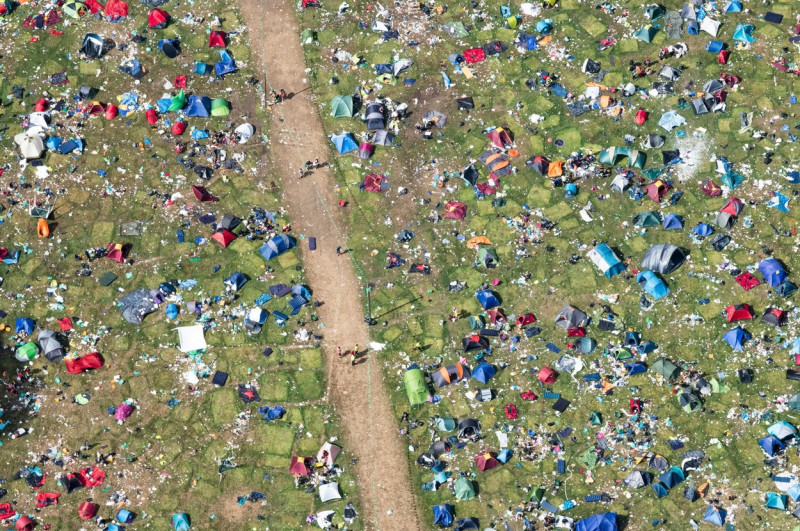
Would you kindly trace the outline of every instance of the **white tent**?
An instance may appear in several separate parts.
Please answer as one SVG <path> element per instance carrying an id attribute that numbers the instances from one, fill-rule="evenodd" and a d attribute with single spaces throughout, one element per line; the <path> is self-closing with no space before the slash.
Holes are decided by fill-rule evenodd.
<path id="1" fill-rule="evenodd" d="M 254 134 L 254 128 L 250 123 L 245 123 L 240 125 L 235 129 L 235 133 L 240 137 L 238 143 L 243 144 L 247 142 Z"/>
<path id="2" fill-rule="evenodd" d="M 333 465 L 336 459 L 341 451 L 340 447 L 330 443 L 331 442 L 325 442 L 320 449 L 317 454 L 316 459 L 321 462 L 325 465 L 329 467 Z M 327 455 L 324 454 L 327 452 Z"/>
<path id="3" fill-rule="evenodd" d="M 46 129 L 49 125 L 51 121 L 51 116 L 50 112 L 34 112 L 29 114 L 28 121 L 31 126 L 38 126 Z"/>
<path id="4" fill-rule="evenodd" d="M 320 528 L 325 529 L 331 528 L 333 515 L 334 515 L 336 511 L 329 510 L 325 511 L 322 511 L 316 514 L 316 522 Z"/>
<path id="5" fill-rule="evenodd" d="M 705 31 L 715 37 L 717 36 L 718 30 L 720 25 L 720 21 L 714 20 L 707 16 L 701 21 L 700 26 L 700 30 Z"/>
<path id="6" fill-rule="evenodd" d="M 41 127 L 33 127 L 24 132 L 19 134 L 14 137 L 14 142 L 19 146 L 21 154 L 27 159 L 35 159 L 40 157 L 45 150 L 45 147 Z"/>
<path id="7" fill-rule="evenodd" d="M 190 326 L 177 328 L 179 334 L 180 346 L 180 350 L 185 353 L 188 352 L 207 348 L 207 344 L 204 335 L 204 331 L 202 325 L 194 325 Z"/>
<path id="8" fill-rule="evenodd" d="M 319 493 L 321 501 L 325 502 L 333 500 L 341 499 L 341 495 L 339 491 L 339 487 L 337 482 L 322 484 L 319 488 Z"/>

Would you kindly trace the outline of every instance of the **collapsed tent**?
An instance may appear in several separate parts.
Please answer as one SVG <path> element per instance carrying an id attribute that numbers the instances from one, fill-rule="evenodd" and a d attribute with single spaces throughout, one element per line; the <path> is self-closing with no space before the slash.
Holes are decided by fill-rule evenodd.
<path id="1" fill-rule="evenodd" d="M 649 269 L 662 274 L 667 274 L 671 273 L 677 269 L 683 264 L 687 257 L 687 251 L 671 244 L 657 244 L 650 247 L 645 254 L 642 260 L 641 265 L 643 269 Z"/>
<path id="2" fill-rule="evenodd" d="M 118 302 L 124 319 L 128 322 L 134 324 L 141 324 L 145 316 L 157 310 L 157 305 L 150 294 L 149 290 L 143 289 L 137 289 L 121 298 Z"/>
<path id="3" fill-rule="evenodd" d="M 588 318 L 588 317 L 585 313 L 573 306 L 567 304 L 560 310 L 555 319 L 555 323 L 559 326 L 565 329 L 573 329 L 584 325 Z"/>

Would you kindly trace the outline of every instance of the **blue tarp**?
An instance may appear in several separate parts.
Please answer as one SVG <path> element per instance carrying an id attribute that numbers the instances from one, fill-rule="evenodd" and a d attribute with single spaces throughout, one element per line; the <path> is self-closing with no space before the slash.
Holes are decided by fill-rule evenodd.
<path id="1" fill-rule="evenodd" d="M 441 505 L 437 505 L 433 507 L 433 515 L 434 517 L 433 524 L 442 527 L 448 527 L 452 525 L 454 521 L 454 510 L 452 505 L 446 504 Z"/>
<path id="2" fill-rule="evenodd" d="M 624 366 L 628 370 L 628 375 L 634 375 L 646 372 L 647 368 L 644 364 L 637 362 L 632 362 L 634 363 L 629 363 Z"/>
<path id="3" fill-rule="evenodd" d="M 23 318 L 21 317 L 16 319 L 15 328 L 15 333 L 24 332 L 29 335 L 33 333 L 35 325 L 35 321 L 30 318 Z"/>
<path id="4" fill-rule="evenodd" d="M 264 243 L 259 250 L 260 253 L 265 260 L 269 260 L 282 254 L 289 249 L 293 248 L 295 245 L 295 241 L 290 237 L 284 234 L 281 234 Z"/>
<path id="5" fill-rule="evenodd" d="M 616 531 L 618 530 L 616 513 L 612 512 L 596 514 L 581 520 L 575 523 L 574 531 Z"/>
<path id="6" fill-rule="evenodd" d="M 743 349 L 743 343 L 748 340 L 752 337 L 750 333 L 746 331 L 739 327 L 736 327 L 723 335 L 723 339 L 735 350 L 742 351 Z"/>
<path id="7" fill-rule="evenodd" d="M 344 154 L 358 149 L 358 145 L 353 138 L 350 133 L 343 132 L 338 135 L 330 135 L 329 139 L 330 138 L 339 154 Z"/>
<path id="8" fill-rule="evenodd" d="M 233 59 L 226 50 L 220 50 L 219 53 L 220 57 L 220 61 L 214 64 L 215 74 L 218 76 L 223 76 L 227 74 L 235 72 L 237 68 Z"/>
<path id="9" fill-rule="evenodd" d="M 480 303 L 484 310 L 488 310 L 498 306 L 500 306 L 500 302 L 492 291 L 488 290 L 482 290 L 477 292 L 476 293 L 476 297 Z"/>
<path id="10" fill-rule="evenodd" d="M 784 282 L 787 278 L 786 272 L 781 264 L 777 259 L 770 257 L 760 262 L 758 268 L 764 279 L 769 285 L 770 287 L 774 287 Z"/>
<path id="11" fill-rule="evenodd" d="M 486 362 L 481 362 L 472 372 L 471 376 L 482 384 L 486 384 L 496 373 L 496 369 L 490 364 Z"/>
<path id="12" fill-rule="evenodd" d="M 175 531 L 188 531 L 190 528 L 189 516 L 185 513 L 175 513 L 172 517 L 172 524 Z"/>
<path id="13" fill-rule="evenodd" d="M 286 411 L 283 407 L 279 406 L 263 406 L 258 409 L 258 413 L 263 416 L 264 420 L 269 421 L 282 418 Z"/>
<path id="14" fill-rule="evenodd" d="M 657 300 L 662 298 L 669 294 L 669 290 L 661 278 L 659 277 L 653 272 L 649 270 L 639 272 L 636 278 L 637 282 L 644 291 L 650 296 Z"/>
<path id="15" fill-rule="evenodd" d="M 681 126 L 686 122 L 684 118 L 675 111 L 671 110 L 662 115 L 658 123 L 658 125 L 668 131 Z"/>

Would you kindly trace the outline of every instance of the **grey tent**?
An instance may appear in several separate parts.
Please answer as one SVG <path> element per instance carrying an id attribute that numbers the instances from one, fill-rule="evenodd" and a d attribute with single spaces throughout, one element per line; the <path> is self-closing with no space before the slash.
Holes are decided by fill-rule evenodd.
<path id="1" fill-rule="evenodd" d="M 471 439 L 476 437 L 480 434 L 481 428 L 480 422 L 475 419 L 463 419 L 458 424 L 458 437 L 460 438 Z"/>
<path id="2" fill-rule="evenodd" d="M 368 130 L 381 130 L 385 129 L 386 123 L 385 124 L 384 107 L 380 102 L 372 102 L 366 105 L 365 115 L 366 125 Z"/>
<path id="3" fill-rule="evenodd" d="M 646 149 L 659 148 L 664 145 L 664 137 L 660 135 L 656 134 L 648 134 L 642 143 L 642 147 Z"/>
<path id="4" fill-rule="evenodd" d="M 724 88 L 724 84 L 720 80 L 716 79 L 712 79 L 703 85 L 703 91 L 707 94 L 713 94 Z"/>
<path id="5" fill-rule="evenodd" d="M 639 470 L 635 470 L 628 475 L 622 482 L 627 486 L 636 489 L 641 488 L 650 484 L 652 480 L 652 475 L 648 472 Z"/>
<path id="6" fill-rule="evenodd" d="M 118 302 L 124 319 L 128 322 L 134 324 L 141 324 L 145 316 L 155 311 L 157 307 L 149 291 L 145 289 L 137 289 L 121 298 Z"/>
<path id="7" fill-rule="evenodd" d="M 702 405 L 700 399 L 691 391 L 688 390 L 683 392 L 678 396 L 678 400 L 681 407 L 687 412 L 693 412 L 698 410 Z"/>
<path id="8" fill-rule="evenodd" d="M 672 379 L 676 377 L 680 374 L 680 368 L 670 361 L 663 357 L 659 357 L 650 367 L 649 370 L 659 374 L 666 379 Z"/>
<path id="9" fill-rule="evenodd" d="M 618 192 L 622 193 L 630 187 L 630 179 L 623 174 L 618 174 L 613 180 L 610 185 L 611 189 Z"/>
<path id="10" fill-rule="evenodd" d="M 423 123 L 430 123 L 440 128 L 445 127 L 447 116 L 437 111 L 428 111 L 423 116 Z"/>
<path id="11" fill-rule="evenodd" d="M 736 217 L 726 212 L 718 212 L 714 221 L 717 226 L 726 230 L 732 228 L 735 222 Z"/>
<path id="12" fill-rule="evenodd" d="M 555 323 L 563 328 L 568 329 L 580 327 L 586 322 L 587 316 L 585 313 L 571 305 L 566 304 L 559 312 L 555 319 Z"/>
<path id="13" fill-rule="evenodd" d="M 787 405 L 790 410 L 800 411 L 800 393 L 798 393 L 789 398 L 787 402 Z"/>
<path id="14" fill-rule="evenodd" d="M 58 340 L 54 331 L 50 330 L 42 330 L 38 335 L 37 341 L 43 354 L 46 356 L 49 361 L 54 362 L 63 358 L 65 354 L 65 350 Z"/>
<path id="15" fill-rule="evenodd" d="M 668 38 L 674 40 L 680 39 L 683 35 L 682 26 L 683 21 L 681 15 L 676 11 L 670 10 L 666 12 L 663 22 Z"/>
<path id="16" fill-rule="evenodd" d="M 657 244 L 650 247 L 645 254 L 641 264 L 642 269 L 647 269 L 655 271 L 662 274 L 668 274 L 673 272 L 683 264 L 687 257 L 687 251 L 671 244 Z"/>
<path id="17" fill-rule="evenodd" d="M 681 76 L 681 71 L 674 68 L 666 64 L 659 73 L 659 76 L 670 81 L 675 81 Z"/>
<path id="18" fill-rule="evenodd" d="M 388 131 L 384 130 L 379 130 L 374 133 L 372 144 L 376 145 L 385 146 L 389 146 L 393 144 L 395 138 L 394 134 Z"/>
<path id="19" fill-rule="evenodd" d="M 680 16 L 685 20 L 697 20 L 696 16 L 696 12 L 694 6 L 688 3 L 684 3 L 682 8 L 680 12 Z"/>
<path id="20" fill-rule="evenodd" d="M 233 231 L 236 227 L 240 225 L 241 221 L 242 220 L 231 214 L 226 214 L 219 223 L 218 226 L 219 229 L 224 229 L 229 231 Z"/>
<path id="21" fill-rule="evenodd" d="M 706 101 L 702 98 L 694 98 L 691 103 L 695 115 L 701 115 L 706 114 L 710 112 L 708 106 L 707 108 Z"/>

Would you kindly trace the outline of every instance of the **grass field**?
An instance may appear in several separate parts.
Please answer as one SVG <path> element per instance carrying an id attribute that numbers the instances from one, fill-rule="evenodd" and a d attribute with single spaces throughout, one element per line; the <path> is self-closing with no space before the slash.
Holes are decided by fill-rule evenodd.
<path id="1" fill-rule="evenodd" d="M 797 466 L 794 446 L 768 467 L 757 442 L 775 420 L 798 421 L 798 415 L 778 403 L 798 390 L 783 372 L 794 364 L 786 345 L 796 337 L 796 312 L 780 331 L 757 320 L 743 324 L 754 336 L 742 352 L 733 351 L 720 337 L 731 327 L 720 312 L 730 304 L 750 303 L 760 315 L 768 305 L 791 311 L 794 300 L 781 298 L 764 285 L 745 293 L 728 273 L 732 268 L 751 269 L 769 253 L 783 261 L 792 280 L 796 271 L 796 216 L 765 206 L 775 190 L 793 198 L 794 189 L 782 175 L 796 164 L 796 109 L 789 101 L 795 77 L 772 68 L 768 61 L 784 52 L 787 22 L 795 12 L 788 3 L 774 2 L 768 9 L 785 15 L 782 27 L 762 21 L 763 9 L 714 16 L 723 22 L 718 36 L 732 50 L 730 64 L 718 65 L 716 55 L 703 51 L 711 35 L 683 35 L 689 54 L 657 63 L 686 67 L 671 96 L 621 98 L 625 110 L 618 120 L 596 110 L 576 118 L 567 113 L 564 102 L 542 86 L 530 91 L 524 82 L 547 70 L 572 94 L 582 94 L 590 78 L 579 70 L 587 57 L 610 69 L 602 83 L 615 87 L 631 81 L 627 62 L 655 59 L 661 47 L 671 43 L 662 28 L 650 44 L 630 38 L 646 22 L 641 6 L 618 6 L 614 16 L 570 0 L 541 16 L 553 19 L 553 42 L 537 50 L 521 52 L 511 43 L 519 30 L 533 34 L 537 18 L 524 18 L 518 30 L 503 29 L 498 3 L 450 5 L 446 12 L 428 17 L 395 4 L 381 19 L 400 32 L 400 40 L 386 40 L 368 29 L 378 9 L 368 2 L 354 1 L 342 16 L 330 5 L 299 13 L 301 26 L 315 31 L 317 42 L 304 48 L 327 132 L 350 131 L 360 141 L 366 126 L 357 118 L 330 118 L 330 98 L 369 88 L 368 101 L 381 97 L 409 104 L 411 115 L 402 125 L 395 147 L 379 147 L 368 162 L 344 155 L 336 159 L 341 197 L 349 202 L 350 246 L 372 289 L 373 338 L 386 344 L 384 362 L 398 419 L 405 410 L 426 425 L 409 431 L 410 463 L 435 440 L 454 435 L 429 429 L 429 417 L 477 418 L 483 426 L 483 439 L 445 457 L 451 481 L 463 472 L 478 483 L 478 498 L 459 503 L 444 485 L 434 492 L 417 491 L 423 517 L 429 521 L 433 504 L 455 503 L 457 517 L 477 516 L 482 526 L 522 528 L 512 513 L 528 499 L 530 487 L 544 486 L 551 504 L 572 500 L 577 506 L 560 513 L 575 518 L 612 510 L 624 516 L 625 529 L 646 529 L 659 519 L 669 529 L 689 528 L 689 519 L 700 523 L 710 502 L 724 508 L 737 529 L 795 526 L 789 512 L 764 508 L 765 492 L 777 490 L 769 475 Z M 462 355 L 472 368 L 478 363 L 461 349 L 461 338 L 470 333 L 469 320 L 447 321 L 452 306 L 472 316 L 485 315 L 474 296 L 476 288 L 495 279 L 506 315 L 534 312 L 541 335 L 514 343 L 493 338 L 488 362 L 503 367 L 488 385 L 498 396 L 487 404 L 468 399 L 467 392 L 483 387 L 474 380 L 434 390 L 441 402 L 409 408 L 401 378 L 408 364 L 456 363 Z M 623 135 L 635 135 L 637 146 L 648 132 L 665 136 L 664 149 L 680 149 L 684 163 L 664 169 L 659 150 L 647 150 L 646 169 L 658 168 L 683 196 L 676 204 L 630 199 L 609 189 L 610 179 L 579 179 L 579 193 L 573 200 L 523 164 L 534 154 L 562 161 L 574 151 L 598 154 L 604 147 L 625 145 Z M 682 497 L 683 484 L 659 500 L 650 488 L 634 491 L 620 483 L 634 467 L 633 452 L 652 449 L 679 466 L 683 451 L 703 450 L 707 457 L 701 469 L 687 473 L 688 484 L 711 486 L 706 497 L 691 504 Z M 730 195 L 744 199 L 752 227 L 740 220 L 729 233 L 734 241 L 720 253 L 708 241 L 692 241 L 688 232 L 699 222 L 711 223 L 726 197 L 705 197 L 699 186 L 708 179 L 720 182 L 710 156 L 726 157 L 747 180 Z M 451 177 L 442 188 L 432 184 L 434 174 L 456 173 L 474 161 L 484 183 L 489 170 L 475 160 L 489 145 L 483 130 L 501 125 L 511 130 L 521 156 L 511 160 L 519 172 L 500 179 L 498 193 L 506 204 L 494 207 L 491 196 L 479 201 L 463 180 Z M 663 277 L 672 293 L 646 313 L 638 305 L 642 292 L 632 275 L 649 245 L 672 242 L 691 251 L 686 265 Z M 591 325 L 586 332 L 599 344 L 593 355 L 579 356 L 566 346 L 572 340 L 552 322 L 565 302 L 577 306 L 598 321 L 605 295 L 616 295 L 617 333 L 608 334 Z M 642 358 L 648 365 L 663 355 L 685 369 L 680 379 L 667 384 L 650 372 L 618 380 L 612 353 L 630 328 L 659 347 Z M 741 83 L 728 91 L 725 111 L 698 116 L 679 105 L 679 99 L 721 73 L 737 75 Z M 731 391 L 703 398 L 703 410 L 689 415 L 680 408 L 675 392 L 697 375 L 724 380 Z M 470 81 L 456 72 L 448 56 L 496 39 L 506 42 L 510 51 L 470 66 L 476 77 Z M 607 280 L 584 255 L 596 238 L 632 260 L 625 273 Z M 562 372 L 554 385 L 544 388 L 535 378 L 537 371 L 566 353 L 581 358 L 586 368 L 574 377 Z M 507 464 L 488 472 L 478 472 L 472 459 L 483 450 L 500 451 L 495 431 L 507 433 L 514 456 Z M 633 228 L 633 215 L 651 210 L 682 215 L 685 225 L 682 231 Z M 476 254 L 458 237 L 488 236 L 501 261 L 495 270 L 475 265 Z M 427 141 L 413 131 L 423 114 L 433 109 L 448 115 L 448 123 Z M 429 212 L 452 200 L 467 203 L 466 220 L 429 223 Z M 530 257 L 517 256 L 520 235 L 507 222 L 530 214 L 532 232 L 542 243 L 522 245 Z M 374 65 L 412 58 L 415 65 L 389 83 L 377 79 Z M 357 190 L 366 173 L 386 174 L 393 186 L 382 195 Z M 738 23 L 754 24 L 756 41 L 743 50 L 730 39 Z M 687 124 L 670 133 L 656 125 L 663 112 L 676 108 Z M 589 474 L 579 459 L 598 444 L 600 434 L 609 447 Z M 598 372 L 616 388 L 607 396 L 582 380 L 587 372 Z M 556 415 L 542 391 L 561 393 L 572 405 L 562 414 Z M 453 40 L 440 27 L 457 20 L 471 27 L 468 37 Z M 431 276 L 405 274 L 409 264 L 422 262 L 432 266 Z M 627 413 L 632 397 L 645 401 L 644 414 L 632 420 Z M 430 471 L 414 464 L 416 489 L 434 478 Z M 407 259 L 405 268 L 385 269 L 387 251 Z M 476 108 L 468 113 L 457 110 L 456 97 L 473 96 Z M 519 460 L 521 444 L 536 442 L 535 459 Z M 585 495 L 605 493 L 614 499 L 608 504 L 584 503 Z M 740 113 L 754 113 L 753 130 L 740 133 Z M 754 384 L 739 383 L 737 369 L 754 369 Z M 360 61 L 331 62 L 338 49 L 360 57 Z M 598 40 L 612 34 L 619 44 L 598 53 Z M 557 445 L 549 442 L 554 433 L 570 426 L 574 432 Z M 537 231 L 534 224 L 543 217 L 557 223 L 554 231 Z M 507 420 L 502 409 L 508 402 L 517 405 L 519 419 Z M 533 389 L 540 399 L 532 403 L 520 400 L 520 390 Z M 644 127 L 633 124 L 638 107 L 650 113 Z M 394 237 L 403 229 L 415 232 L 410 243 L 398 243 Z M 590 201 L 594 210 L 589 224 L 578 213 Z M 446 286 L 456 279 L 468 287 L 454 294 Z M 679 438 L 686 447 L 673 452 L 666 441 Z M 566 459 L 567 474 L 556 474 L 556 459 Z M 602 425 L 590 425 L 590 413 L 600 413 Z M 445 72 L 455 84 L 445 89 L 440 72 Z M 635 83 L 649 89 L 655 74 Z M 762 154 L 774 151 L 772 164 L 764 165 Z M 617 19 L 624 9 L 631 12 L 625 25 Z M 566 262 L 573 253 L 583 256 L 574 266 Z M 548 341 L 563 349 L 559 355 L 546 348 Z M 764 131 L 764 140 L 752 139 L 752 131 Z M 666 9 L 680 9 L 681 3 L 665 2 Z M 692 325 L 690 315 L 699 315 L 704 322 Z M 544 119 L 532 124 L 528 117 L 535 113 Z M 528 284 L 517 282 L 528 271 Z"/>

